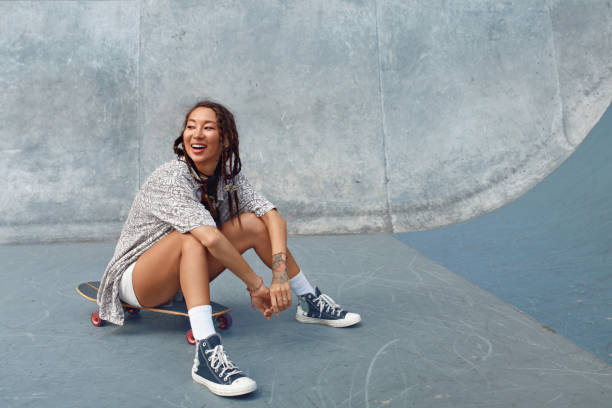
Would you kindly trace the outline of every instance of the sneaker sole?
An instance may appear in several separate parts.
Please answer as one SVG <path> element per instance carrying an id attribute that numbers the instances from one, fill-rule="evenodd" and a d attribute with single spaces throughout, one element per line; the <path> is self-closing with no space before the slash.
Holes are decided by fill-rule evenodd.
<path id="1" fill-rule="evenodd" d="M 213 394 L 221 396 L 238 396 L 254 392 L 257 388 L 256 382 L 252 380 L 242 385 L 238 384 L 227 385 L 219 384 L 210 381 L 204 378 L 199 376 L 194 372 L 192 372 L 192 377 L 194 381 L 198 383 L 207 387 Z"/>
<path id="2" fill-rule="evenodd" d="M 296 320 L 301 323 L 312 324 L 320 324 L 332 327 L 346 327 L 354 325 L 361 321 L 360 315 L 358 318 L 350 320 L 329 320 L 314 318 L 297 314 L 296 315 Z"/>

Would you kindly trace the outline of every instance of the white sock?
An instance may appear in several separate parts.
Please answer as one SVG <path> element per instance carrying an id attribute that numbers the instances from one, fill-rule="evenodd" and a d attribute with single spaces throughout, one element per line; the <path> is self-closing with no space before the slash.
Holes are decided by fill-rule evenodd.
<path id="1" fill-rule="evenodd" d="M 301 270 L 296 276 L 290 279 L 290 288 L 294 291 L 296 295 L 300 296 L 311 292 L 314 296 L 315 291 Z"/>
<path id="2" fill-rule="evenodd" d="M 215 331 L 212 319 L 212 307 L 209 305 L 200 305 L 192 308 L 188 310 L 189 319 L 194 337 L 197 340 L 202 340 L 215 333 Z"/>

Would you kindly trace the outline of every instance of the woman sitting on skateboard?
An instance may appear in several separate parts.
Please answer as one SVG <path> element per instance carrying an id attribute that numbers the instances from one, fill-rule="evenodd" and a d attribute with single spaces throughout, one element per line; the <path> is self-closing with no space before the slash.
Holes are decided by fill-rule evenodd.
<path id="1" fill-rule="evenodd" d="M 286 224 L 273 205 L 254 190 L 242 172 L 238 146 L 238 134 L 232 113 L 221 105 L 208 100 L 196 104 L 186 115 L 182 133 L 174 142 L 174 150 L 178 157 L 155 170 L 138 192 L 120 236 L 114 255 L 103 275 L 98 295 L 101 319 L 122 325 L 125 316 L 121 301 L 135 306 L 154 307 L 169 302 L 180 289 L 185 299 L 196 346 L 192 378 L 215 394 L 229 396 L 245 394 L 256 390 L 256 383 L 242 372 L 229 359 L 214 328 L 210 303 L 210 282 L 227 268 L 246 284 L 253 305 L 268 319 L 289 307 L 292 301 L 291 290 L 298 296 L 296 319 L 303 323 L 319 323 L 334 327 L 350 326 L 360 321 L 360 315 L 346 312 L 328 296 L 313 288 L 286 247 Z M 272 271 L 272 280 L 269 288 L 240 255 L 251 247 Z"/>

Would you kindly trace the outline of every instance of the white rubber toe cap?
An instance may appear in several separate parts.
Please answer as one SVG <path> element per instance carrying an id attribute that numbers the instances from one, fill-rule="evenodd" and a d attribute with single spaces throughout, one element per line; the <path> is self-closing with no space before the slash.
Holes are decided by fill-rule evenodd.
<path id="1" fill-rule="evenodd" d="M 360 315 L 356 313 L 348 312 L 343 320 L 347 323 L 344 327 L 353 325 L 358 323 L 361 321 L 361 317 Z"/>
<path id="2" fill-rule="evenodd" d="M 248 377 L 240 377 L 234 381 L 231 385 L 232 389 L 234 389 L 242 394 L 250 393 L 256 390 L 257 386 L 256 382 L 252 379 Z"/>

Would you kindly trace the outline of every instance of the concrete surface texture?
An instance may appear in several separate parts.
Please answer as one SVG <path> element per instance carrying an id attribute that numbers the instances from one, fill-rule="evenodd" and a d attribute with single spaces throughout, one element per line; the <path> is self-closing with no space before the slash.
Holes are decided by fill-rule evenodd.
<path id="1" fill-rule="evenodd" d="M 190 379 L 194 349 L 183 340 L 189 322 L 184 318 L 142 312 L 138 318 L 127 318 L 125 326 L 94 327 L 88 319 L 97 306 L 75 294 L 77 283 L 99 278 L 113 251 L 115 242 L 0 246 L 0 257 L 9 273 L 3 274 L 3 295 L 0 299 L 0 407 L 245 407 L 432 407 L 579 407 L 608 408 L 612 399 L 612 367 L 496 297 L 478 288 L 389 235 L 363 235 L 296 237 L 289 240 L 289 245 L 308 278 L 348 309 L 362 314 L 362 324 L 346 330 L 296 323 L 293 307 L 269 322 L 252 310 L 242 283 L 226 272 L 211 286 L 212 299 L 233 307 L 234 326 L 222 334 L 229 357 L 258 382 L 258 391 L 247 397 L 233 399 L 217 397 Z M 269 282 L 270 274 L 250 251 L 245 259 Z"/>
<path id="2" fill-rule="evenodd" d="M 263 1 L 255 3 L 232 1 L 6 1 L 0 2 L 0 158 L 0 243 L 95 239 L 117 236 L 137 188 L 154 168 L 172 157 L 171 143 L 180 131 L 185 110 L 200 97 L 211 97 L 228 105 L 237 114 L 245 172 L 290 221 L 292 233 L 325 233 L 420 230 L 471 219 L 513 200 L 546 176 L 573 152 L 610 103 L 612 92 L 612 9 L 606 0 L 529 2 L 469 1 Z"/>
<path id="3" fill-rule="evenodd" d="M 552 329 L 590 351 L 607 363 L 612 364 L 612 165 L 609 155 L 612 150 L 612 105 L 573 155 L 541 183 L 515 201 L 491 213 L 470 221 L 435 230 L 396 234 L 397 238 L 475 284 L 510 303 Z"/>

